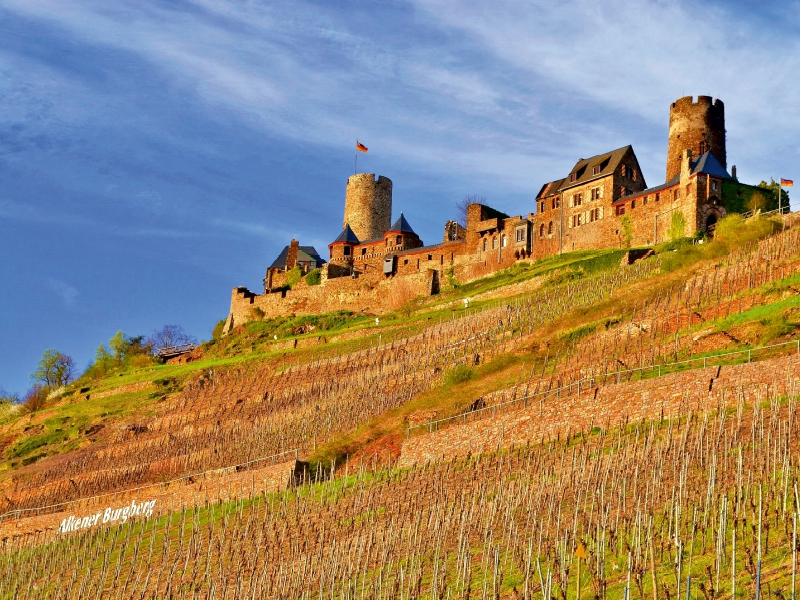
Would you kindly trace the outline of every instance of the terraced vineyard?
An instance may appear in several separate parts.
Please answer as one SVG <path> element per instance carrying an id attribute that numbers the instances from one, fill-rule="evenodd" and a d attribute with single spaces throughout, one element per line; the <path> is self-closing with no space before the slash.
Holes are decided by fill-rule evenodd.
<path id="1" fill-rule="evenodd" d="M 182 490 L 161 494 L 155 515 L 63 534 L 54 531 L 60 512 L 46 521 L 8 516 L 1 525 L 0 598 L 291 598 L 543 597 L 557 599 L 623 597 L 688 597 L 707 600 L 760 593 L 786 600 L 791 596 L 796 512 L 800 511 L 796 404 L 800 374 L 796 342 L 800 337 L 800 228 L 794 228 L 690 266 L 665 272 L 667 255 L 584 274 L 572 267 L 515 288 L 515 295 L 480 303 L 466 311 L 428 304 L 406 329 L 368 331 L 360 348 L 342 345 L 311 353 L 196 369 L 180 391 L 162 396 L 149 414 L 118 428 L 112 436 L 67 455 L 48 458 L 5 479 L 0 512 L 33 509 L 213 470 L 214 483 L 191 479 Z M 273 493 L 234 468 L 229 477 L 242 485 L 225 490 L 226 467 L 297 449 L 300 460 Z M 757 584 L 759 546 L 763 569 Z"/>

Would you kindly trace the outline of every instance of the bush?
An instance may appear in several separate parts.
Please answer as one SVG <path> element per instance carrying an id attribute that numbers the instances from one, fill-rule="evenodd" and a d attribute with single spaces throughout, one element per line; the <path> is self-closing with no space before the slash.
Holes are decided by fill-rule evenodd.
<path id="1" fill-rule="evenodd" d="M 447 372 L 445 376 L 445 383 L 449 385 L 453 385 L 466 382 L 474 378 L 474 374 L 473 369 L 469 366 L 465 364 L 460 364 Z"/>
<path id="2" fill-rule="evenodd" d="M 685 236 L 686 221 L 684 215 L 679 211 L 675 211 L 672 213 L 670 226 L 668 232 L 668 236 L 670 240 L 677 240 Z"/>
<path id="3" fill-rule="evenodd" d="M 287 272 L 286 277 L 287 285 L 291 288 L 298 284 L 303 277 L 302 272 L 297 265 Z"/>
<path id="4" fill-rule="evenodd" d="M 658 248 L 663 253 L 662 264 L 662 271 L 673 271 L 690 265 L 702 260 L 722 258 L 736 248 L 741 247 L 764 238 L 778 231 L 780 223 L 761 217 L 745 219 L 735 213 L 720 220 L 717 224 L 714 237 L 710 242 L 701 244 L 692 244 L 686 239 L 673 241 L 674 251 L 664 251 L 669 249 L 664 246 Z"/>
<path id="5" fill-rule="evenodd" d="M 253 307 L 250 311 L 250 313 L 251 319 L 255 320 L 259 320 L 263 319 L 266 315 L 266 313 L 259 307 Z"/>
<path id="6" fill-rule="evenodd" d="M 312 286 L 321 284 L 322 273 L 322 269 L 314 269 L 307 274 L 305 278 L 307 285 Z"/>
<path id="7" fill-rule="evenodd" d="M 216 324 L 212 330 L 212 339 L 215 340 L 219 339 L 222 335 L 225 324 L 228 319 L 222 319 Z"/>
<path id="8" fill-rule="evenodd" d="M 633 235 L 633 228 L 632 221 L 630 215 L 626 215 L 628 214 L 622 216 L 620 220 L 621 226 L 621 233 L 623 244 L 625 248 L 630 248 L 632 243 Z"/>

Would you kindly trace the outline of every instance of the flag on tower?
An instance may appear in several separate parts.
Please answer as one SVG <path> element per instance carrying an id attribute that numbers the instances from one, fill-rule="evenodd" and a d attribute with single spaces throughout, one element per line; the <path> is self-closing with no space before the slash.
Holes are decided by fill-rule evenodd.
<path id="1" fill-rule="evenodd" d="M 366 153 L 368 152 L 368 148 L 362 144 L 357 141 L 356 146 L 356 150 Z"/>
<path id="2" fill-rule="evenodd" d="M 781 187 L 793 187 L 793 180 L 789 180 L 781 178 L 780 183 Z"/>

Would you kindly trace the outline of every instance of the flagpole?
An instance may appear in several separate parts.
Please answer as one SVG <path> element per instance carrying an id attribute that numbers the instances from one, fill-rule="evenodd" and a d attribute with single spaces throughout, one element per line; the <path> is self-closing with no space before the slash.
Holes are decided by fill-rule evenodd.
<path id="1" fill-rule="evenodd" d="M 357 174 L 357 168 L 358 144 L 358 140 L 357 138 L 356 148 L 354 152 L 354 175 Z"/>

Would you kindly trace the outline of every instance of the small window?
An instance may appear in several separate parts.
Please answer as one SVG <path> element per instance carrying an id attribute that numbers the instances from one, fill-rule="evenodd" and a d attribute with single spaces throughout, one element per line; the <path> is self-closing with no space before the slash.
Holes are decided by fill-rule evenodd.
<path id="1" fill-rule="evenodd" d="M 692 191 L 692 185 L 691 183 L 686 185 L 686 196 L 691 195 Z"/>
<path id="2" fill-rule="evenodd" d="M 402 243 L 402 237 L 403 236 L 399 235 L 397 236 L 396 237 L 396 245 L 401 245 Z"/>
<path id="3" fill-rule="evenodd" d="M 351 248 L 348 246 L 346 246 L 345 245 L 343 254 L 348 257 L 351 253 Z"/>
<path id="4" fill-rule="evenodd" d="M 555 208 L 559 208 L 560 206 L 560 196 L 558 196 L 552 201 L 554 202 L 554 206 Z"/>
<path id="5" fill-rule="evenodd" d="M 674 198 L 676 201 L 680 199 L 680 190 L 676 188 L 674 191 Z"/>
<path id="6" fill-rule="evenodd" d="M 624 204 L 622 205 L 617 205 L 615 211 L 617 216 L 620 216 L 625 214 L 625 206 Z"/>
<path id="7" fill-rule="evenodd" d="M 545 231 L 545 225 L 543 224 L 541 224 L 539 233 L 540 237 L 540 238 L 544 237 Z"/>
<path id="8" fill-rule="evenodd" d="M 492 239 L 492 249 L 496 249 L 497 247 L 497 238 L 495 235 Z"/>
<path id="9" fill-rule="evenodd" d="M 600 199 L 601 195 L 601 189 L 600 187 L 596 187 L 591 190 L 591 197 L 592 201 L 596 201 Z"/>
<path id="10" fill-rule="evenodd" d="M 575 182 L 577 178 L 577 173 L 571 173 L 569 177 L 570 182 Z"/>
<path id="11" fill-rule="evenodd" d="M 706 150 L 706 143 L 704 142 L 700 142 L 699 149 L 699 154 L 701 155 L 705 154 Z"/>
<path id="12" fill-rule="evenodd" d="M 660 200 L 660 192 L 656 192 L 654 196 L 654 200 L 655 202 L 659 202 Z"/>
<path id="13" fill-rule="evenodd" d="M 428 261 L 431 261 L 433 257 L 432 254 L 428 254 Z"/>
<path id="14" fill-rule="evenodd" d="M 368 248 L 362 248 L 361 253 L 362 255 L 366 255 L 367 249 Z"/>
<path id="15" fill-rule="evenodd" d="M 636 208 L 636 201 L 635 199 L 631 201 L 631 206 L 630 204 L 631 210 L 632 210 Z"/>
<path id="16" fill-rule="evenodd" d="M 552 235 L 553 231 L 553 223 L 551 220 L 548 225 L 548 234 L 551 235 Z"/>
<path id="17" fill-rule="evenodd" d="M 408 259 L 404 259 L 404 263 L 402 264 L 407 265 L 408 263 Z"/>
<path id="18" fill-rule="evenodd" d="M 600 173 L 601 169 L 602 168 L 598 165 L 593 167 L 593 175 L 597 175 Z"/>
<path id="19" fill-rule="evenodd" d="M 483 242 L 483 251 L 485 252 L 487 249 L 487 241 L 484 237 Z"/>
<path id="20" fill-rule="evenodd" d="M 518 228 L 516 231 L 516 242 L 521 242 L 525 241 L 525 229 L 523 228 Z"/>
<path id="21" fill-rule="evenodd" d="M 642 200 L 642 204 L 645 205 L 649 204 L 648 203 L 648 196 L 644 196 Z"/>
<path id="22" fill-rule="evenodd" d="M 543 202 L 541 202 L 540 212 L 543 213 L 545 210 L 546 204 L 543 200 Z"/>
<path id="23" fill-rule="evenodd" d="M 504 248 L 506 247 L 506 236 L 507 235 L 503 234 L 501 236 L 501 247 Z"/>
<path id="24" fill-rule="evenodd" d="M 578 206 L 582 205 L 582 194 L 577 194 L 573 195 L 573 206 Z"/>
<path id="25" fill-rule="evenodd" d="M 711 185 L 711 189 L 713 190 L 717 190 L 717 182 L 716 180 L 712 180 Z"/>

